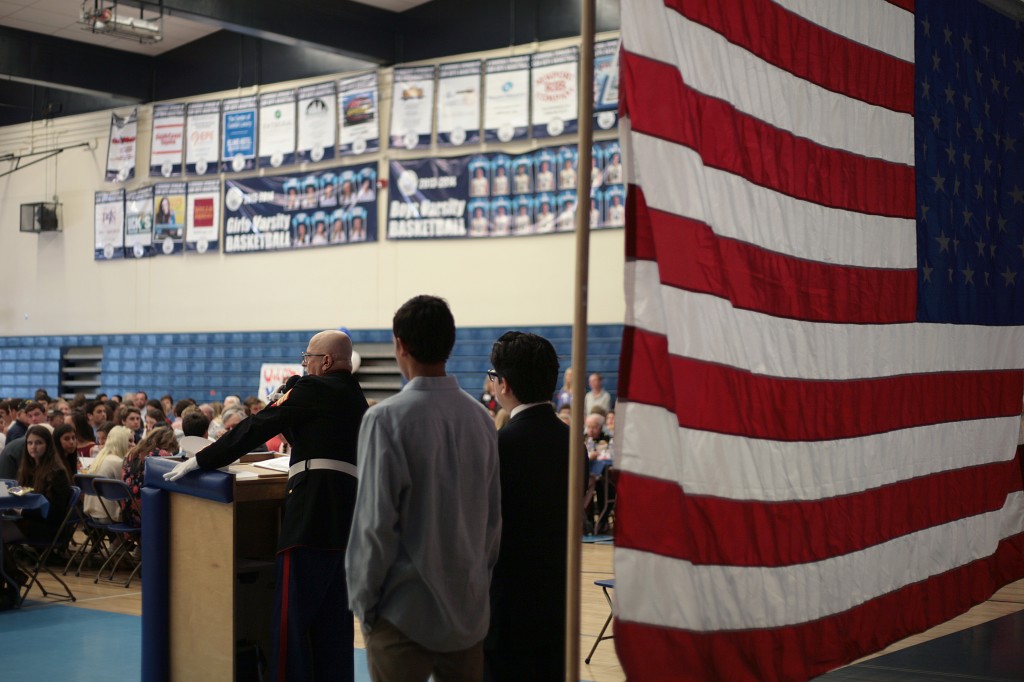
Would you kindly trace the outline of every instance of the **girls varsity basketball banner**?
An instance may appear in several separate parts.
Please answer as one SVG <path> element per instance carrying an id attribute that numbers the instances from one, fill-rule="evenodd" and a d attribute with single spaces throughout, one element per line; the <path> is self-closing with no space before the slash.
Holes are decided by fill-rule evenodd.
<path id="1" fill-rule="evenodd" d="M 105 177 L 107 182 L 116 182 L 123 183 L 135 177 L 138 108 L 137 107 L 127 116 L 122 117 L 112 112 Z"/>
<path id="2" fill-rule="evenodd" d="M 261 252 L 377 241 L 377 175 L 375 162 L 356 166 L 339 167 L 308 173 L 226 180 L 225 185 L 224 208 L 225 221 L 224 253 Z"/>
<path id="3" fill-rule="evenodd" d="M 185 170 L 188 175 L 199 175 L 216 174 L 218 167 L 219 153 L 221 101 L 212 102 L 194 102 L 187 105 Z"/>
<path id="4" fill-rule="evenodd" d="M 182 175 L 182 158 L 184 146 L 185 118 L 186 104 L 159 104 L 153 106 L 153 118 L 149 173 L 151 177 L 162 177 L 167 178 Z"/>
<path id="5" fill-rule="evenodd" d="M 125 193 L 123 189 L 112 191 L 95 193 L 94 204 L 94 260 L 111 260 L 123 258 L 124 232 L 124 207 Z"/>

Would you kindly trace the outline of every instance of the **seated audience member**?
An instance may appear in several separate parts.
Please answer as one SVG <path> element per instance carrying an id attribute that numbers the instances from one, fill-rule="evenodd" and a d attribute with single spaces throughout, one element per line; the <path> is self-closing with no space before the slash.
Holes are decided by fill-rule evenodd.
<path id="1" fill-rule="evenodd" d="M 159 427 L 164 426 L 169 426 L 165 414 L 159 409 L 151 406 L 146 409 L 144 421 L 145 421 L 145 433 L 147 434 Z"/>
<path id="2" fill-rule="evenodd" d="M 571 384 L 572 376 L 572 370 L 570 366 L 564 372 L 563 386 L 557 394 L 555 400 L 555 409 L 559 411 L 564 407 L 571 407 L 572 397 L 572 388 Z"/>
<path id="3" fill-rule="evenodd" d="M 93 449 L 96 445 L 94 430 L 84 412 L 76 410 L 72 412 L 71 423 L 74 428 L 78 442 L 77 447 L 78 457 L 90 457 L 94 454 Z"/>
<path id="4" fill-rule="evenodd" d="M 45 410 L 38 402 L 32 401 L 22 401 L 16 409 L 14 421 L 8 429 L 7 436 L 7 442 L 9 443 L 25 436 L 29 427 L 33 425 L 45 422 Z"/>
<path id="5" fill-rule="evenodd" d="M 615 427 L 615 411 L 609 411 L 605 417 L 604 429 L 613 439 L 615 435 L 614 431 Z"/>
<path id="6" fill-rule="evenodd" d="M 265 407 L 264 402 L 259 398 L 255 396 L 249 396 L 244 400 L 243 404 L 247 412 L 251 416 L 257 414 Z"/>
<path id="7" fill-rule="evenodd" d="M 121 478 L 124 463 L 124 459 L 134 442 L 134 435 L 131 430 L 123 426 L 115 426 L 109 433 L 105 444 L 86 473 L 106 478 L 116 479 Z M 104 507 L 99 498 L 93 495 L 86 495 L 83 499 L 84 510 L 92 517 L 105 522 L 120 521 L 120 509 L 111 509 L 115 518 L 110 519 Z M 114 507 L 108 503 L 107 507 Z"/>
<path id="8" fill-rule="evenodd" d="M 52 435 L 58 455 L 66 466 L 69 476 L 73 477 L 78 471 L 78 461 L 77 438 L 74 427 L 70 424 L 62 424 L 54 428 Z"/>
<path id="9" fill-rule="evenodd" d="M 166 394 L 160 398 L 160 403 L 161 409 L 165 414 L 170 415 L 172 414 L 175 403 L 172 396 L 168 394 Z"/>
<path id="10" fill-rule="evenodd" d="M 193 409 L 186 412 L 182 418 L 182 429 L 184 436 L 195 436 L 207 438 L 210 422 L 204 413 L 197 409 Z"/>
<path id="11" fill-rule="evenodd" d="M 130 450 L 124 460 L 121 475 L 122 480 L 130 487 L 134 501 L 134 505 L 125 500 L 121 505 L 122 511 L 122 519 L 128 523 L 141 526 L 141 510 L 140 497 L 144 479 L 145 458 L 152 456 L 166 457 L 179 452 L 178 443 L 173 431 L 168 425 L 164 424 L 155 427 L 138 443 Z"/>
<path id="12" fill-rule="evenodd" d="M 485 375 L 483 382 L 483 389 L 480 397 L 480 401 L 493 415 L 498 410 L 499 406 L 496 398 L 491 391 L 491 380 L 489 376 Z"/>
<path id="13" fill-rule="evenodd" d="M 95 429 L 104 422 L 108 420 L 108 416 L 106 412 L 106 405 L 100 401 L 90 401 L 86 406 L 85 412 L 90 426 L 93 430 L 93 434 L 95 439 Z"/>
<path id="14" fill-rule="evenodd" d="M 589 385 L 591 390 L 585 395 L 585 414 L 590 414 L 593 407 L 598 406 L 602 407 L 606 413 L 612 409 L 612 401 L 611 396 L 608 392 L 603 390 L 603 379 L 599 373 L 592 373 L 589 378 Z"/>
<path id="15" fill-rule="evenodd" d="M 148 394 L 144 391 L 138 391 L 134 394 L 133 401 L 134 406 L 141 410 L 143 410 L 147 406 L 149 401 Z"/>
<path id="16" fill-rule="evenodd" d="M 557 415 L 561 421 L 568 425 L 571 424 L 571 408 L 568 404 L 558 409 Z"/>
<path id="17" fill-rule="evenodd" d="M 63 424 L 65 420 L 65 417 L 62 411 L 55 407 L 51 407 L 47 413 L 47 422 L 55 429 Z"/>
<path id="18" fill-rule="evenodd" d="M 116 425 L 111 421 L 106 421 L 101 426 L 96 429 L 97 439 L 97 452 L 102 449 L 111 430 Z"/>
<path id="19" fill-rule="evenodd" d="M 606 446 L 611 441 L 611 437 L 608 433 L 604 431 L 604 417 L 599 414 L 594 413 L 587 415 L 585 421 L 585 443 L 591 460 L 606 459 L 610 459 L 610 452 L 604 448 L 598 448 L 602 441 Z"/>
<path id="20" fill-rule="evenodd" d="M 182 421 L 184 414 L 187 409 L 196 405 L 195 401 L 189 398 L 180 400 L 175 404 L 173 409 L 174 419 L 171 426 L 177 431 L 182 430 Z"/>
<path id="21" fill-rule="evenodd" d="M 230 407 L 234 406 L 238 406 L 242 405 L 241 400 L 238 396 L 230 395 L 226 396 L 223 402 L 223 409 L 225 410 Z"/>
<path id="22" fill-rule="evenodd" d="M 248 416 L 243 406 L 239 403 L 225 408 L 221 415 L 221 422 L 223 427 L 223 431 L 220 435 L 229 432 Z"/>
<path id="23" fill-rule="evenodd" d="M 71 492 L 71 481 L 65 465 L 56 448 L 48 424 L 30 426 L 25 438 L 26 452 L 20 463 L 17 475 L 19 484 L 45 496 L 49 502 L 49 509 L 45 516 L 38 510 L 24 510 L 20 519 L 16 521 L 4 521 L 3 533 L 5 542 L 22 539 L 44 542 L 53 538 L 60 529 L 67 513 Z"/>
<path id="24" fill-rule="evenodd" d="M 136 441 L 140 441 L 145 432 L 144 425 L 141 413 L 139 409 L 130 405 L 122 405 L 118 411 L 120 422 L 118 425 L 122 425 L 133 431 Z"/>

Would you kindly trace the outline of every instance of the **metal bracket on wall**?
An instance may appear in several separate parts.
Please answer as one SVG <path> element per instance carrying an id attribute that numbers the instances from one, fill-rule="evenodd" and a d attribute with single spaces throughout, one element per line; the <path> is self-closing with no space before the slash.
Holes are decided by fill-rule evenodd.
<path id="1" fill-rule="evenodd" d="M 91 143 L 87 142 L 77 144 L 48 150 L 18 154 L 11 153 L 0 155 L 0 162 L 9 161 L 14 163 L 14 167 L 4 172 L 0 173 L 0 179 L 17 171 L 54 157 L 65 151 L 81 147 L 91 147 Z M 41 157 L 24 164 L 21 163 L 23 159 L 33 158 L 31 157 Z"/>

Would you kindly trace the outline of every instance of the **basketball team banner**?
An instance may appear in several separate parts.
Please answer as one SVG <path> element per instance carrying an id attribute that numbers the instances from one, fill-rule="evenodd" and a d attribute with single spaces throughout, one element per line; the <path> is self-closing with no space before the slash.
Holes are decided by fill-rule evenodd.
<path id="1" fill-rule="evenodd" d="M 106 182 L 125 182 L 135 177 L 137 138 L 137 123 L 138 109 L 137 107 L 127 116 L 122 117 L 112 112 L 109 136 L 108 153 L 105 176 Z"/>
<path id="2" fill-rule="evenodd" d="M 125 242 L 124 246 L 126 258 L 137 258 L 151 257 L 153 253 L 153 187 L 144 187 L 127 192 L 125 206 Z"/>
<path id="3" fill-rule="evenodd" d="M 482 62 L 478 60 L 440 65 L 438 83 L 437 142 L 439 146 L 460 146 L 468 143 L 473 144 L 480 142 L 480 130 L 481 84 Z"/>
<path id="4" fill-rule="evenodd" d="M 154 207 L 153 211 L 154 229 L 154 255 L 173 255 L 183 253 L 183 244 L 186 220 L 187 184 L 183 182 L 158 183 L 154 187 Z"/>
<path id="5" fill-rule="evenodd" d="M 390 144 L 394 148 L 410 150 L 430 146 L 432 132 L 435 65 L 421 67 L 395 68 L 393 74 L 393 91 L 391 115 Z"/>
<path id="6" fill-rule="evenodd" d="M 553 51 L 537 53 L 531 56 L 532 132 L 534 138 L 553 137 L 576 132 L 578 125 L 578 96 L 577 92 L 578 68 L 578 48 L 572 47 Z"/>
<path id="7" fill-rule="evenodd" d="M 219 154 L 221 101 L 191 103 L 187 105 L 185 171 L 190 175 L 200 175 L 215 174 L 218 168 Z"/>
<path id="8" fill-rule="evenodd" d="M 484 108 L 484 137 L 487 142 L 506 142 L 529 138 L 530 86 L 530 55 L 519 56 L 487 60 L 485 65 Z"/>
<path id="9" fill-rule="evenodd" d="M 188 183 L 186 198 L 186 214 L 185 251 L 201 254 L 217 252 L 219 244 L 221 189 L 219 180 L 203 180 Z"/>
<path id="10" fill-rule="evenodd" d="M 296 90 L 263 94 L 259 98 L 259 166 L 277 168 L 283 165 L 292 165 L 296 160 Z"/>
<path id="11" fill-rule="evenodd" d="M 618 60 L 619 39 L 596 42 L 594 46 L 594 121 L 599 130 L 608 130 L 614 128 L 617 123 L 619 77 Z"/>
<path id="12" fill-rule="evenodd" d="M 337 82 L 340 138 L 339 150 L 342 155 L 357 155 L 380 150 L 379 93 L 379 80 L 377 72 L 341 79 Z"/>
<path id="13" fill-rule="evenodd" d="M 327 82 L 299 88 L 298 93 L 298 139 L 296 156 L 297 162 L 318 162 L 335 158 L 336 142 L 337 98 L 335 82 Z"/>
<path id="14" fill-rule="evenodd" d="M 151 177 L 162 177 L 167 178 L 181 175 L 185 127 L 185 104 L 159 104 L 153 106 L 153 120 L 151 141 L 150 166 L 149 173 Z"/>
<path id="15" fill-rule="evenodd" d="M 224 250 L 228 254 L 272 251 L 377 241 L 377 175 L 375 162 L 360 165 L 334 168 L 308 173 L 226 180 L 225 185 L 224 208 L 225 221 Z"/>
<path id="16" fill-rule="evenodd" d="M 94 260 L 113 260 L 123 258 L 124 232 L 124 209 L 125 193 L 123 189 L 112 191 L 95 193 L 94 202 Z"/>
<path id="17" fill-rule="evenodd" d="M 473 238 L 519 236 L 574 231 L 577 200 L 577 149 L 575 145 L 545 148 L 515 156 L 499 153 L 446 158 L 391 161 L 387 229 L 387 239 Z M 593 229 L 622 227 L 625 219 L 625 187 L 621 184 L 602 184 L 608 176 L 606 163 L 619 163 L 620 169 L 610 174 L 621 182 L 621 154 L 617 141 L 594 144 L 595 183 L 590 200 L 590 218 Z"/>
<path id="18" fill-rule="evenodd" d="M 239 98 L 224 100 L 222 110 L 223 138 L 221 152 L 221 172 L 240 172 L 254 170 L 256 161 L 256 138 L 257 96 Z"/>

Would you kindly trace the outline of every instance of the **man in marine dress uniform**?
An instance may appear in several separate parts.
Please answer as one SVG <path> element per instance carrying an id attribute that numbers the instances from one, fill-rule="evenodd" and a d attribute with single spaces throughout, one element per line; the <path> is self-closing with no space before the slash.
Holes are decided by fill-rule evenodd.
<path id="1" fill-rule="evenodd" d="M 292 446 L 288 485 L 277 556 L 278 575 L 272 639 L 276 646 L 271 670 L 278 680 L 353 680 L 353 613 L 349 611 L 344 562 L 357 486 L 356 454 L 359 425 L 368 404 L 352 372 L 352 344 L 349 336 L 339 331 L 327 330 L 313 336 L 301 358 L 307 372 L 278 401 L 245 420 L 221 438 L 164 476 L 172 481 L 197 468 L 210 470 L 225 466 L 281 432 Z"/>

